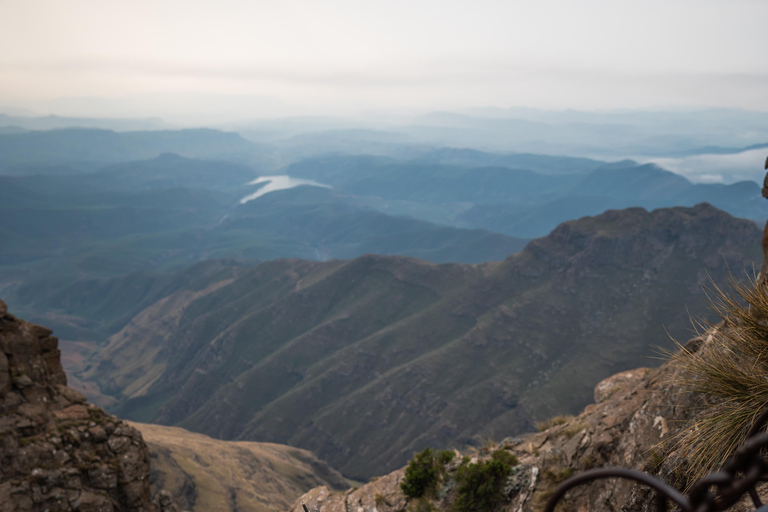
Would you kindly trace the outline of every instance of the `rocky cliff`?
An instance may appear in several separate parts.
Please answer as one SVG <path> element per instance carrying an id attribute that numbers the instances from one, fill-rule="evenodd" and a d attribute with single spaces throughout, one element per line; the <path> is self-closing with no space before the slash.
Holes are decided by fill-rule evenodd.
<path id="1" fill-rule="evenodd" d="M 0 511 L 59 511 L 108 512 L 112 511 L 155 512 L 160 508 L 150 501 L 150 453 L 138 431 L 86 401 L 83 395 L 67 386 L 66 376 L 61 366 L 58 342 L 48 329 L 19 320 L 7 312 L 6 304 L 0 300 Z"/>

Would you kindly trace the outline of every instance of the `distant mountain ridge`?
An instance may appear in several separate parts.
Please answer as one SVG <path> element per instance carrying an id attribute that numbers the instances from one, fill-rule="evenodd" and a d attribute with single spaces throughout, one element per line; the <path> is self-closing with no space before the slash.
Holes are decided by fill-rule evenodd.
<path id="1" fill-rule="evenodd" d="M 258 156 L 261 161 L 268 157 L 268 150 L 262 145 L 247 141 L 235 133 L 204 128 L 196 129 L 117 132 L 109 130 L 82 128 L 65 128 L 55 130 L 0 134 L 0 174 L 23 175 L 38 173 L 43 169 L 50 173 L 51 166 L 56 166 L 60 173 L 72 174 L 86 170 L 94 170 L 105 165 L 154 158 L 163 153 L 174 153 L 193 158 L 223 159 L 242 162 L 254 162 Z"/>
<path id="2" fill-rule="evenodd" d="M 701 202 L 708 202 L 736 216 L 763 221 L 768 215 L 758 184 L 750 181 L 731 184 L 694 184 L 684 177 L 652 164 L 642 164 L 629 160 L 607 163 L 594 160 L 536 155 L 493 155 L 476 152 L 444 149 L 418 159 L 405 161 L 384 157 L 360 156 L 332 156 L 310 159 L 290 165 L 284 171 L 291 175 L 314 180 L 333 186 L 336 190 L 362 197 L 370 207 L 391 212 L 398 212 L 434 222 L 465 228 L 478 228 L 523 238 L 543 236 L 562 222 L 588 215 L 596 215 L 608 209 L 639 207 L 650 209 L 675 206 L 692 206 Z M 467 167 L 465 158 L 474 158 L 478 163 Z M 480 166 L 479 162 L 487 162 L 493 166 Z"/>
<path id="3" fill-rule="evenodd" d="M 423 446 L 445 447 L 471 443 L 474 435 L 502 438 L 531 428 L 533 421 L 586 405 L 597 380 L 621 370 L 649 364 L 654 344 L 669 334 L 685 339 L 691 327 L 688 314 L 704 314 L 705 302 L 699 286 L 710 274 L 718 283 L 760 262 L 759 228 L 750 221 L 736 219 L 706 204 L 691 208 L 613 211 L 563 224 L 546 237 L 531 242 L 524 251 L 501 262 L 478 265 L 434 264 L 407 258 L 370 255 L 348 261 L 315 262 L 282 259 L 238 270 L 190 289 L 184 286 L 136 315 L 78 375 L 117 399 L 116 411 L 129 418 L 175 424 L 222 438 L 271 440 L 310 449 L 351 477 L 366 478 L 400 466 Z"/>

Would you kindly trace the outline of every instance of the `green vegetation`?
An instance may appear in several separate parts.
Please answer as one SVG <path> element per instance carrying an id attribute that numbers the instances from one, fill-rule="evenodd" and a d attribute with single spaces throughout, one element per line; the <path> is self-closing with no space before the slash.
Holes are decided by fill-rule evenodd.
<path id="1" fill-rule="evenodd" d="M 412 498 L 418 498 L 435 492 L 440 478 L 440 471 L 433 451 L 429 448 L 425 448 L 422 452 L 418 453 L 411 461 L 406 469 L 405 475 L 401 484 L 401 488 L 404 494 Z"/>
<path id="2" fill-rule="evenodd" d="M 507 500 L 504 491 L 506 481 L 512 469 L 518 462 L 514 455 L 504 450 L 495 450 L 490 460 L 459 466 L 456 475 L 456 480 L 458 484 L 456 498 L 453 505 L 456 512 L 489 512 L 497 508 Z"/>
<path id="3" fill-rule="evenodd" d="M 490 459 L 471 464 L 466 456 L 453 474 L 447 473 L 446 466 L 455 458 L 455 452 L 449 450 L 435 451 L 427 447 L 412 459 L 406 469 L 401 488 L 406 495 L 417 500 L 409 509 L 415 512 L 425 512 L 434 509 L 431 499 L 445 499 L 447 490 L 456 489 L 455 497 L 452 506 L 456 512 L 491 512 L 506 501 L 505 485 L 513 467 L 518 464 L 517 458 L 511 453 L 503 449 L 492 451 Z M 438 487 L 442 482 L 444 488 L 438 493 Z"/>
<path id="4" fill-rule="evenodd" d="M 707 404 L 698 415 L 692 427 L 682 432 L 676 441 L 686 455 L 685 480 L 692 482 L 713 470 L 718 469 L 745 439 L 757 416 L 763 412 L 768 404 L 768 296 L 765 285 L 754 281 L 740 282 L 732 280 L 732 290 L 727 292 L 714 285 L 712 307 L 725 322 L 719 326 L 710 325 L 704 336 L 708 339 L 693 353 L 682 348 L 671 360 L 680 370 L 679 383 L 685 390 L 702 394 Z"/>
<path id="5" fill-rule="evenodd" d="M 440 450 L 437 454 L 437 458 L 438 464 L 444 466 L 452 461 L 455 457 L 456 453 L 451 450 Z"/>

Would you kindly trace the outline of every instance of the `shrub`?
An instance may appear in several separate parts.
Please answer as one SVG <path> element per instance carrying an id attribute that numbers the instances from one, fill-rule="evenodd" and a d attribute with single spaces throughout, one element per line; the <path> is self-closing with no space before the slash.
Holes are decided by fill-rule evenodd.
<path id="1" fill-rule="evenodd" d="M 425 448 L 422 452 L 418 453 L 410 462 L 406 469 L 404 478 L 401 484 L 401 488 L 404 494 L 412 498 L 418 498 L 429 493 L 433 493 L 436 489 L 440 474 L 439 469 L 436 463 L 433 451 L 429 448 Z"/>
<path id="2" fill-rule="evenodd" d="M 518 460 L 515 455 L 504 449 L 500 449 L 493 452 L 492 456 L 492 460 L 496 460 L 505 464 L 511 467 L 518 465 Z"/>
<path id="3" fill-rule="evenodd" d="M 514 455 L 504 450 L 496 450 L 492 455 L 491 460 L 472 464 L 464 464 L 458 468 L 456 478 L 458 485 L 456 498 L 454 502 L 454 509 L 458 512 L 490 512 L 506 501 L 506 497 L 504 493 L 505 484 L 513 466 L 517 464 L 517 460 Z"/>
<path id="4" fill-rule="evenodd" d="M 437 454 L 437 460 L 440 465 L 444 466 L 449 463 L 453 460 L 455 456 L 455 452 L 451 450 L 440 450 Z"/>

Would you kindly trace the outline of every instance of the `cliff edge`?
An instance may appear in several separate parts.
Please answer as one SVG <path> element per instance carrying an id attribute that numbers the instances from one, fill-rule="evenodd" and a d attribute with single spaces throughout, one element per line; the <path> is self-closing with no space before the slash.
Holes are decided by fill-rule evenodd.
<path id="1" fill-rule="evenodd" d="M 82 394 L 68 387 L 66 376 L 61 365 L 57 338 L 51 336 L 51 330 L 21 320 L 8 313 L 6 304 L 0 300 L 0 512 L 12 511 L 155 512 L 160 508 L 151 502 L 149 451 L 138 431 L 86 401 Z"/>

